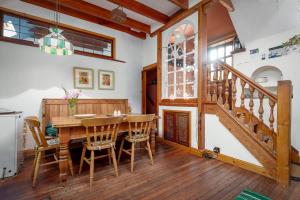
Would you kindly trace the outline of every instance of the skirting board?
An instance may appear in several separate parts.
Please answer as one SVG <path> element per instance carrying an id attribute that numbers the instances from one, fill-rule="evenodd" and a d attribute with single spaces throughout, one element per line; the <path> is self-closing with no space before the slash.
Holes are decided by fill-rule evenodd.
<path id="1" fill-rule="evenodd" d="M 201 151 L 192 147 L 187 147 L 185 146 L 171 141 L 165 140 L 161 137 L 156 137 L 156 140 L 167 144 L 181 149 L 188 152 L 198 156 L 202 157 L 202 155 L 203 151 Z"/>
<path id="2" fill-rule="evenodd" d="M 225 155 L 221 154 L 217 154 L 212 151 L 208 150 L 205 150 L 205 152 L 208 152 L 216 156 L 215 160 L 216 159 L 223 162 L 230 164 L 231 164 L 240 168 L 265 176 L 270 178 L 276 180 L 275 177 L 271 176 L 268 172 L 264 167 L 258 166 L 254 164 L 241 160 Z"/>
<path id="3" fill-rule="evenodd" d="M 246 170 L 251 171 L 258 174 L 265 176 L 272 179 L 276 180 L 274 176 L 273 178 L 264 167 L 258 166 L 254 164 L 241 160 L 225 155 L 221 154 L 216 154 L 212 151 L 208 150 L 204 150 L 202 151 L 191 147 L 187 147 L 164 139 L 160 137 L 156 137 L 157 141 L 160 141 L 170 145 L 176 147 L 193 154 L 202 157 L 203 155 L 203 153 L 208 152 L 215 155 L 217 160 L 233 165 Z"/>

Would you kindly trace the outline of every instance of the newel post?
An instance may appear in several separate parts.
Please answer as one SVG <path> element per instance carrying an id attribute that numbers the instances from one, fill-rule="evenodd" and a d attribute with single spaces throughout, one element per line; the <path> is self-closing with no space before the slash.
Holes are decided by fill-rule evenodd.
<path id="1" fill-rule="evenodd" d="M 277 159 L 277 182 L 285 186 L 289 185 L 290 173 L 290 162 L 291 140 L 291 108 L 292 90 L 292 86 L 291 81 L 287 80 L 283 81 L 278 81 L 277 95 L 278 99 L 277 106 Z"/>

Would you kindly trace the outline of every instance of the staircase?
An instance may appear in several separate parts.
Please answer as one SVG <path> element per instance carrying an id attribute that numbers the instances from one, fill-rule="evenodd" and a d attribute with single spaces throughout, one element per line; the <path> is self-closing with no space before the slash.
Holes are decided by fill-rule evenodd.
<path id="1" fill-rule="evenodd" d="M 212 63 L 207 65 L 205 112 L 217 115 L 220 121 L 253 155 L 263 166 L 266 170 L 268 176 L 273 178 L 283 185 L 287 185 L 290 179 L 291 165 L 291 161 L 300 163 L 299 155 L 297 150 L 291 146 L 291 108 L 292 88 L 291 81 L 278 81 L 277 95 L 273 94 L 243 74 L 227 64 L 220 62 Z"/>

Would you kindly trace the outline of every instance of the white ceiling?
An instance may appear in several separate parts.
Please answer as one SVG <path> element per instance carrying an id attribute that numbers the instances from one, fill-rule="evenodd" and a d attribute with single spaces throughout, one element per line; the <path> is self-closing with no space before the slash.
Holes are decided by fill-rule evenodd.
<path id="1" fill-rule="evenodd" d="M 166 15 L 170 16 L 177 12 L 180 8 L 168 0 L 137 0 L 137 1 L 154 9 Z M 151 26 L 151 30 L 152 32 L 163 25 L 162 23 L 156 21 L 146 17 L 142 15 L 132 11 L 124 8 L 124 11 L 127 15 L 129 17 L 136 20 L 149 25 Z M 117 7 L 117 5 L 106 0 L 83 0 L 90 3 L 101 7 L 106 9 L 111 10 Z M 189 6 L 191 7 L 197 3 L 201 1 L 202 0 L 189 0 Z"/>
<path id="2" fill-rule="evenodd" d="M 180 9 L 179 7 L 172 3 L 168 0 L 137 0 L 137 1 L 150 7 L 166 15 L 170 16 L 172 15 Z M 151 30 L 154 31 L 158 28 L 162 26 L 163 24 L 137 13 L 124 8 L 124 10 L 128 17 L 149 25 L 151 26 Z M 101 7 L 106 9 L 111 10 L 119 6 L 106 0 L 83 0 L 90 3 Z M 2 4 L 2 6 L 9 3 L 15 3 L 19 1 L 20 0 L 0 0 L 0 7 Z M 189 0 L 189 6 L 191 7 L 197 3 L 201 1 L 202 0 Z"/>
<path id="3" fill-rule="evenodd" d="M 248 42 L 274 34 L 298 27 L 300 27 L 300 0 L 232 0 L 235 8 L 234 12 L 230 13 L 231 18 L 235 28 L 242 43 Z"/>
<path id="4" fill-rule="evenodd" d="M 150 7 L 158 11 L 159 11 L 164 14 L 170 16 L 175 13 L 175 12 L 179 10 L 179 7 L 172 3 L 167 0 L 137 0 L 137 1 Z"/>

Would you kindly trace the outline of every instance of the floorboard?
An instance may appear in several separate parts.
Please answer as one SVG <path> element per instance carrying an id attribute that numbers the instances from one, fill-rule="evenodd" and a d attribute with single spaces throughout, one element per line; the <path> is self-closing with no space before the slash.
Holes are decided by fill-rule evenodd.
<path id="1" fill-rule="evenodd" d="M 221 162 L 216 160 L 209 160 L 193 155 L 175 147 L 164 144 L 158 144 L 153 167 L 146 152 L 138 150 L 133 174 L 130 171 L 130 162 L 129 158 L 126 154 L 122 155 L 122 159 L 119 167 L 119 177 L 115 177 L 113 166 L 108 164 L 108 159 L 96 160 L 95 167 L 94 184 L 92 188 L 89 187 L 89 172 L 88 165 L 84 166 L 82 175 L 78 175 L 80 152 L 75 150 L 72 154 L 75 176 L 69 178 L 66 184 L 60 183 L 58 165 L 49 166 L 42 168 L 38 177 L 36 188 L 32 189 L 30 176 L 32 168 L 33 159 L 29 159 L 25 160 L 21 172 L 18 176 L 1 181 L 0 186 L 0 199 L 10 200 L 11 199 L 40 199 L 44 200 L 61 199 L 80 199 L 84 200 L 95 199 L 133 200 L 137 199 L 150 200 L 154 199 L 169 200 L 179 199 L 180 200 L 194 199 L 209 200 L 231 200 L 241 192 L 244 188 L 249 188 L 254 191 L 270 197 L 275 200 L 300 200 L 300 182 L 292 181 L 289 187 L 283 188 L 274 181 L 265 177 Z"/>

